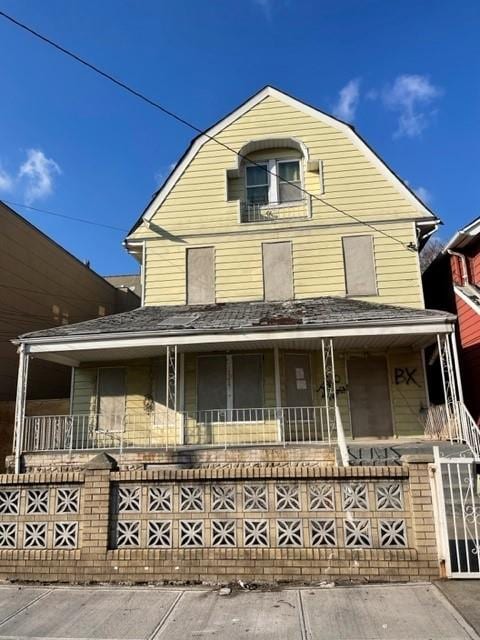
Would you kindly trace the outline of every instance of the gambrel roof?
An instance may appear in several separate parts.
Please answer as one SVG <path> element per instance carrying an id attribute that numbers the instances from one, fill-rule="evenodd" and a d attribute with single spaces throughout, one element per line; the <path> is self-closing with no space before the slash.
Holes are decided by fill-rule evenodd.
<path id="1" fill-rule="evenodd" d="M 438 222 L 435 215 L 420 199 L 417 195 L 378 155 L 356 131 L 353 126 L 287 94 L 271 86 L 266 86 L 230 113 L 201 134 L 194 138 L 187 149 L 161 187 L 154 195 L 138 220 L 129 232 L 127 238 L 138 228 L 143 221 L 148 223 L 176 184 L 190 163 L 203 146 L 223 130 L 266 98 L 272 97 L 344 133 L 360 152 L 369 160 L 400 194 L 408 200 L 418 211 L 421 217 L 431 218 L 433 223 Z"/>

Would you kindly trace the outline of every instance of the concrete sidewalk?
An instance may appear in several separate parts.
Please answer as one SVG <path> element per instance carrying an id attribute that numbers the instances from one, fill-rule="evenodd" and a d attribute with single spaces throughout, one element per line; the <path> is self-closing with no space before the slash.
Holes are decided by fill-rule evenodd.
<path id="1" fill-rule="evenodd" d="M 478 637 L 436 587 L 428 584 L 406 585 L 287 589 L 276 591 L 233 591 L 230 595 L 220 596 L 217 591 L 205 588 L 93 587 L 64 587 L 0 586 L 0 638 L 118 640 L 181 640 L 207 638 L 235 640 L 253 637 L 259 640 L 427 640 L 464 640 Z"/>

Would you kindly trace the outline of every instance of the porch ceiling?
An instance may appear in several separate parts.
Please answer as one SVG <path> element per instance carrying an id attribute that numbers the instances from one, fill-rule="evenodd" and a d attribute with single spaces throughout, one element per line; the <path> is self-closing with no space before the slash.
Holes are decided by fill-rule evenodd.
<path id="1" fill-rule="evenodd" d="M 39 352 L 33 345 L 32 352 L 33 357 L 57 362 L 71 366 L 81 363 L 88 362 L 123 360 L 147 358 L 163 355 L 166 351 L 166 346 L 161 344 L 116 346 L 113 341 L 109 346 L 103 342 L 92 348 L 80 348 L 77 344 L 69 353 L 62 350 L 56 351 L 54 345 L 46 352 Z M 321 349 L 322 337 L 313 337 L 307 335 L 303 337 L 271 339 L 261 338 L 243 340 L 209 341 L 204 343 L 184 344 L 178 345 L 178 352 L 246 351 L 272 349 L 276 346 L 286 350 L 304 350 L 313 351 Z M 339 336 L 334 338 L 334 347 L 337 352 L 354 351 L 384 351 L 395 348 L 410 348 L 414 350 L 425 348 L 436 341 L 436 334 L 431 332 L 414 334 L 362 335 Z"/>

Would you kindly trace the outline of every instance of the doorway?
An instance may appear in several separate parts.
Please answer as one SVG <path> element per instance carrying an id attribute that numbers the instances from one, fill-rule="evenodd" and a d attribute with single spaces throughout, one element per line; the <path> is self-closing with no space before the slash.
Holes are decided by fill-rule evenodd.
<path id="1" fill-rule="evenodd" d="M 393 436 L 393 427 L 389 387 L 389 378 L 386 357 L 350 357 L 347 362 L 349 395 L 352 430 L 353 437 L 387 438 Z"/>

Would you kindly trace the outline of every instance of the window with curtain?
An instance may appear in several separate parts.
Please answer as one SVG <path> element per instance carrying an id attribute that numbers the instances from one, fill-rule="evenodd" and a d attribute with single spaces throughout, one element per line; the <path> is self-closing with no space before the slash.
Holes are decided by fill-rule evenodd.
<path id="1" fill-rule="evenodd" d="M 294 160 L 290 161 L 277 161 L 278 185 L 278 198 L 279 202 L 290 202 L 300 200 L 302 199 L 300 168 L 300 164 L 299 160 Z"/>

